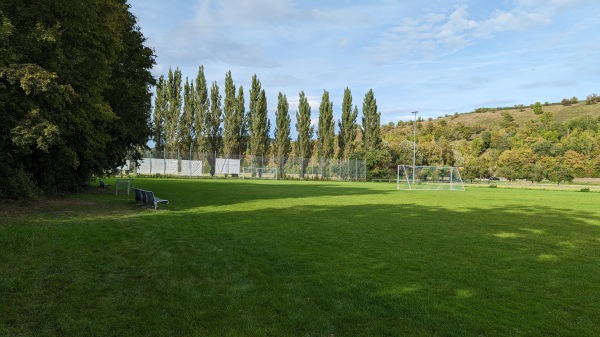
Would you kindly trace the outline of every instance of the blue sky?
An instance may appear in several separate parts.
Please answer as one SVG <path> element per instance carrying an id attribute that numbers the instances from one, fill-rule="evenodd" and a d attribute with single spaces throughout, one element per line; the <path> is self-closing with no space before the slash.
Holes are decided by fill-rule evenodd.
<path id="1" fill-rule="evenodd" d="M 304 90 L 311 104 L 313 120 L 318 120 L 318 107 L 324 90 L 328 91 L 333 102 L 335 120 L 340 118 L 343 93 L 346 87 L 351 88 L 354 104 L 359 106 L 359 123 L 364 95 L 372 87 L 381 115 L 382 124 L 412 119 L 411 111 L 418 110 L 421 117 L 426 118 L 471 111 L 480 107 L 510 106 L 540 102 L 559 102 L 562 98 L 575 96 L 581 99 L 592 93 L 600 93 L 600 46 L 597 33 L 600 29 L 600 0 L 509 0 L 487 1 L 464 0 L 404 1 L 378 0 L 371 1 L 233 0 L 222 1 L 212 0 L 130 0 L 131 9 L 148 41 L 147 45 L 155 49 L 157 64 L 152 71 L 155 76 L 165 75 L 170 67 L 180 67 L 184 77 L 195 78 L 200 65 L 204 65 L 207 82 L 218 81 L 222 96 L 225 73 L 231 69 L 234 84 L 244 86 L 247 103 L 252 74 L 256 74 L 267 94 L 270 117 L 273 125 L 278 92 L 286 93 L 290 106 L 290 114 L 294 124 L 299 92 Z"/>

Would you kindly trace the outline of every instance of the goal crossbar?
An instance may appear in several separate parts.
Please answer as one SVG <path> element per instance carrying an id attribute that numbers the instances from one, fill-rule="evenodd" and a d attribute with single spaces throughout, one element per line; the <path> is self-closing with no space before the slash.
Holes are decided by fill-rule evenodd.
<path id="1" fill-rule="evenodd" d="M 267 179 L 278 180 L 278 172 L 277 168 L 269 167 L 243 167 L 242 172 L 240 176 L 241 179 Z"/>

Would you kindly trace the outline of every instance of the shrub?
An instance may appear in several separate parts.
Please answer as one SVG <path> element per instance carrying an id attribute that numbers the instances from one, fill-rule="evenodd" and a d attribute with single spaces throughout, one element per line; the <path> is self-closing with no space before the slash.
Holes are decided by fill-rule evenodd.
<path id="1" fill-rule="evenodd" d="M 564 106 L 570 106 L 572 104 L 571 100 L 567 99 L 568 98 L 564 98 L 561 100 L 561 104 Z"/>
<path id="2" fill-rule="evenodd" d="M 579 190 L 581 191 L 579 192 L 590 192 L 590 188 L 583 188 Z"/>
<path id="3" fill-rule="evenodd" d="M 541 115 L 543 113 L 543 109 L 541 104 L 540 102 L 536 102 L 532 107 L 533 111 L 535 115 Z"/>

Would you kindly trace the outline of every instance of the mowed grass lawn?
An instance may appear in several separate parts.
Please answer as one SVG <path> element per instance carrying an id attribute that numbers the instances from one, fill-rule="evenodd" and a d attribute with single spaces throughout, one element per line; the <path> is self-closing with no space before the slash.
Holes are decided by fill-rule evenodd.
<path id="1" fill-rule="evenodd" d="M 599 336 L 600 332 L 600 193 L 589 192 L 472 188 L 464 192 L 396 191 L 395 184 L 227 180 L 135 179 L 136 186 L 154 191 L 157 196 L 171 201 L 157 211 L 138 208 L 132 197 L 92 188 L 89 192 L 32 204 L 4 203 L 0 212 L 0 335 L 11 336 L 426 336 Z"/>

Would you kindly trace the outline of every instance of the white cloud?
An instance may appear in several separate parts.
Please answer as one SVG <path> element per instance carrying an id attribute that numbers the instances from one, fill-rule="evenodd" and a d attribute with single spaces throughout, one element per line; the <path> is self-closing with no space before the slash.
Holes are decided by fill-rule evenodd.
<path id="1" fill-rule="evenodd" d="M 591 1 L 583 0 L 552 0 L 549 4 L 545 1 L 531 0 L 520 0 L 514 8 L 507 10 L 496 9 L 480 20 L 471 19 L 468 6 L 464 5 L 457 6 L 448 14 L 444 14 L 443 10 L 438 13 L 428 13 L 420 17 L 410 17 L 402 18 L 400 23 L 383 32 L 375 47 L 369 48 L 375 55 L 372 59 L 377 63 L 386 63 L 404 55 L 420 53 L 426 56 L 433 56 L 448 52 L 459 50 L 474 43 L 480 39 L 493 37 L 497 32 L 512 31 L 521 31 L 549 24 L 562 7 Z"/>

